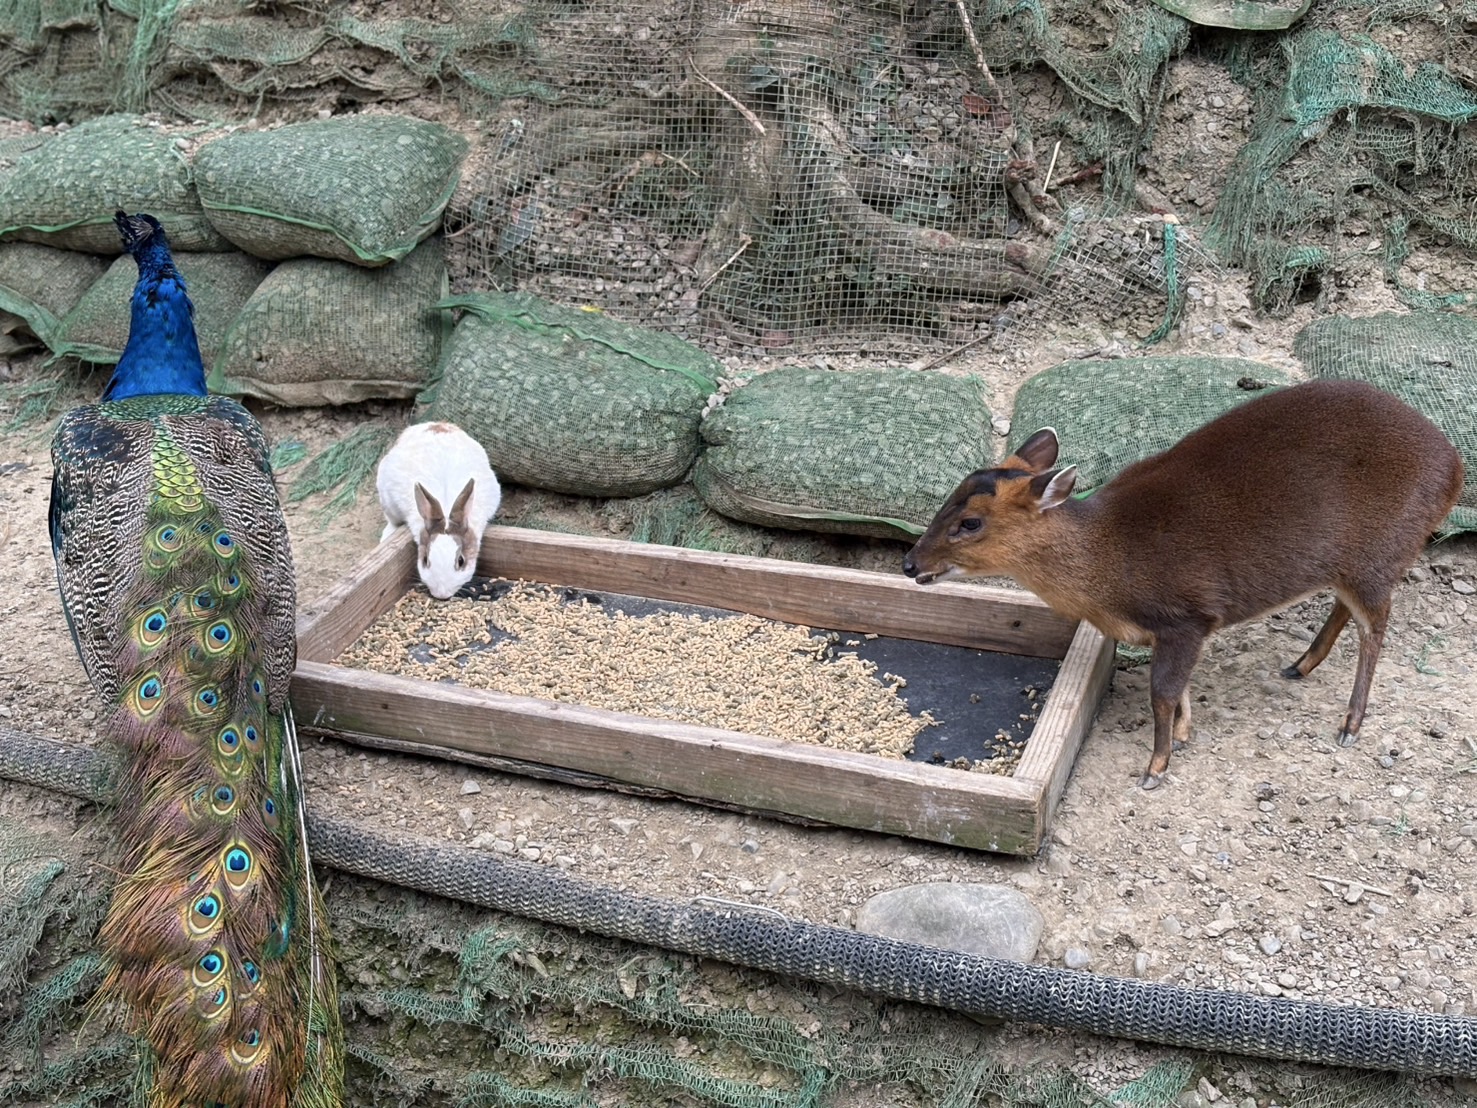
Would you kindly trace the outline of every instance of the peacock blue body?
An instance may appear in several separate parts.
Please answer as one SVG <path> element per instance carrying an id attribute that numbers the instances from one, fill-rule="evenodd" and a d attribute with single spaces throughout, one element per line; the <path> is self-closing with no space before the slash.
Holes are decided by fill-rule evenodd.
<path id="1" fill-rule="evenodd" d="M 206 395 L 191 306 L 162 230 L 151 217 L 118 215 L 120 232 L 139 265 L 129 341 L 101 402 L 68 411 L 56 433 L 50 525 L 63 605 L 82 661 L 98 694 L 112 706 L 107 729 L 127 755 L 128 772 L 115 818 L 123 856 L 120 879 L 98 937 L 111 967 L 100 998 L 121 1000 L 156 1055 L 150 1104 L 317 1108 L 341 1103 L 342 1037 L 327 925 L 306 849 L 296 743 L 286 691 L 295 660 L 295 587 L 289 543 L 259 424 L 234 400 Z"/>

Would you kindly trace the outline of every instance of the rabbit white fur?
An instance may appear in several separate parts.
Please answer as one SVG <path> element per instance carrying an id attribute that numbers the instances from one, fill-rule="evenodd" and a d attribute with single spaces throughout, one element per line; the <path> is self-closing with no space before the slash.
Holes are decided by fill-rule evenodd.
<path id="1" fill-rule="evenodd" d="M 472 578 L 484 529 L 500 507 L 501 489 L 482 445 L 450 422 L 426 422 L 407 427 L 378 465 L 377 490 L 387 522 L 380 541 L 388 539 L 399 525 L 408 527 L 418 546 L 417 565 L 420 579 L 433 597 L 447 600 Z"/>

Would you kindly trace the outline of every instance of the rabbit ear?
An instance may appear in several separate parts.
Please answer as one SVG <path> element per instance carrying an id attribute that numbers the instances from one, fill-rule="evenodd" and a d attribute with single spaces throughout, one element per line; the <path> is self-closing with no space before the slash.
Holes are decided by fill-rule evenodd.
<path id="1" fill-rule="evenodd" d="M 442 508 L 435 498 L 419 483 L 415 484 L 415 493 L 417 508 L 428 529 L 434 531 L 445 531 L 445 520 Z"/>
<path id="2" fill-rule="evenodd" d="M 475 478 L 469 478 L 468 482 L 457 496 L 450 511 L 449 524 L 452 529 L 460 530 L 465 528 L 465 518 L 467 507 L 475 485 Z"/>

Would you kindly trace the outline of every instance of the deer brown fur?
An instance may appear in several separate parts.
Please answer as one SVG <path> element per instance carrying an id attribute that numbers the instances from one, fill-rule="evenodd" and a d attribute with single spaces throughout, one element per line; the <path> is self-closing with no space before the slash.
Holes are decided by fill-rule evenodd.
<path id="1" fill-rule="evenodd" d="M 1039 430 L 998 467 L 973 473 L 958 486 L 904 560 L 904 572 L 922 584 L 954 575 L 1010 575 L 1066 616 L 1087 620 L 1110 637 L 1153 649 L 1150 685 L 1155 730 L 1153 755 L 1139 784 L 1152 789 L 1190 733 L 1189 678 L 1208 636 L 1220 628 L 1267 614 L 1326 589 L 1334 593 L 1333 611 L 1304 654 L 1282 674 L 1305 678 L 1326 656 L 1351 617 L 1360 631 L 1354 688 L 1338 741 L 1345 747 L 1357 739 L 1388 619 L 1393 589 L 1456 502 L 1464 483 L 1461 456 L 1434 423 L 1392 396 L 1361 382 L 1319 380 L 1263 394 L 1196 430 L 1170 449 L 1131 465 L 1084 500 L 1072 498 L 1076 467 L 1054 469 L 1059 445 L 1053 429 Z"/>

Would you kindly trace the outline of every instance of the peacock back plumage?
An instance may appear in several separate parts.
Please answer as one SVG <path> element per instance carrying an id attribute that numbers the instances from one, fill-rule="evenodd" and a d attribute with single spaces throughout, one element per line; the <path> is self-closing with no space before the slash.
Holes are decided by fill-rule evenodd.
<path id="1" fill-rule="evenodd" d="M 342 1036 L 326 921 L 306 850 L 297 748 L 286 691 L 295 660 L 295 589 L 290 549 L 260 427 L 240 403 L 197 390 L 189 357 L 170 355 L 193 345 L 188 300 L 159 231 L 145 237 L 130 340 L 105 401 L 67 412 L 54 438 L 51 528 L 63 604 L 83 663 L 98 694 L 112 707 L 107 729 L 126 753 L 129 770 L 116 815 L 122 873 L 99 937 L 111 969 L 99 997 L 122 999 L 155 1054 L 151 1105 L 316 1106 L 340 1103 Z M 129 353 L 137 347 L 151 376 L 180 391 L 140 392 L 131 387 Z M 171 358 L 183 366 L 177 383 L 167 376 Z M 158 345 L 146 342 L 151 328 L 164 335 Z"/>

